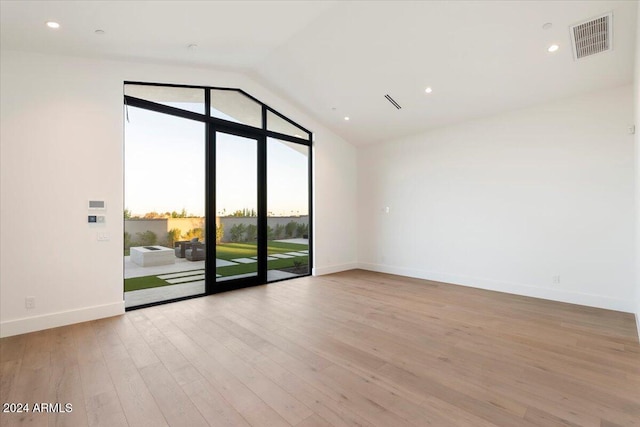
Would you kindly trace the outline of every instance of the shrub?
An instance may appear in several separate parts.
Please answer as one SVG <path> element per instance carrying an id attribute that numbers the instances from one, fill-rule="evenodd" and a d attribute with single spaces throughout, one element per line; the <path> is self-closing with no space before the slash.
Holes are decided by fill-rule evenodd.
<path id="1" fill-rule="evenodd" d="M 124 248 L 125 250 L 129 249 L 132 245 L 131 234 L 127 232 L 124 232 Z"/>
<path id="2" fill-rule="evenodd" d="M 175 242 L 180 240 L 181 238 L 181 230 L 176 228 L 172 228 L 167 234 L 167 246 L 170 247 L 174 247 Z"/>
<path id="3" fill-rule="evenodd" d="M 253 224 L 249 224 L 246 228 L 245 235 L 245 241 L 250 242 L 252 242 L 256 240 L 257 236 L 257 226 Z"/>
<path id="4" fill-rule="evenodd" d="M 308 224 L 300 223 L 299 223 L 296 231 L 297 237 L 303 237 L 306 235 L 308 235 Z"/>
<path id="5" fill-rule="evenodd" d="M 237 224 L 232 226 L 230 230 L 231 240 L 233 242 L 238 242 L 242 241 L 243 236 L 246 230 L 246 228 L 244 224 Z"/>
<path id="6" fill-rule="evenodd" d="M 278 224 L 275 226 L 274 233 L 274 239 L 280 239 L 284 234 L 284 228 L 285 228 L 282 224 Z"/>
<path id="7" fill-rule="evenodd" d="M 296 237 L 296 233 L 298 225 L 295 221 L 291 221 L 285 225 L 285 234 L 287 238 Z"/>
<path id="8" fill-rule="evenodd" d="M 267 240 L 274 240 L 275 237 L 274 230 L 271 226 L 267 225 Z"/>
<path id="9" fill-rule="evenodd" d="M 201 241 L 204 241 L 204 232 L 203 228 L 198 227 L 190 230 L 183 236 L 186 240 L 190 240 L 194 238 L 198 238 L 200 242 Z"/>
<path id="10" fill-rule="evenodd" d="M 221 243 L 222 240 L 224 235 L 224 226 L 222 223 L 218 226 L 216 226 L 216 242 L 217 244 Z"/>
<path id="11" fill-rule="evenodd" d="M 140 232 L 136 233 L 137 238 L 136 243 L 136 245 L 143 246 L 151 246 L 156 245 L 157 241 L 157 235 L 153 232 L 149 230 L 148 230 L 144 232 Z"/>

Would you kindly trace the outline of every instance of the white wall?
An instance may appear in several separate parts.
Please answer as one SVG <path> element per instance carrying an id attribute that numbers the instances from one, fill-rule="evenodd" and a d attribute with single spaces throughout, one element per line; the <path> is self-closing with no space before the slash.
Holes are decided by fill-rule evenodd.
<path id="1" fill-rule="evenodd" d="M 123 80 L 239 87 L 315 132 L 315 186 L 314 205 L 316 274 L 354 266 L 356 252 L 355 207 L 356 193 L 356 150 L 289 103 L 245 76 L 208 69 L 132 62 L 105 61 L 19 52 L 2 51 L 0 59 L 1 123 L 0 143 L 1 173 L 0 226 L 0 336 L 7 336 L 122 313 L 124 309 L 122 289 L 123 265 L 122 255 L 123 165 Z M 94 198 L 107 200 L 107 222 L 103 227 L 87 225 L 87 201 Z M 96 240 L 96 231 L 110 232 L 111 240 L 103 243 Z M 25 310 L 25 296 L 36 297 L 36 309 Z"/>
<path id="2" fill-rule="evenodd" d="M 359 150 L 358 158 L 359 232 L 359 260 L 361 268 L 630 312 L 635 311 L 634 256 L 634 172 L 633 137 L 627 133 L 633 118 L 633 88 L 627 86 L 449 127 Z M 560 276 L 560 283 L 553 284 L 552 276 Z"/>
<path id="3" fill-rule="evenodd" d="M 640 6 L 637 10 L 636 31 L 635 72 L 634 71 L 635 80 L 634 93 L 635 121 L 636 131 L 635 135 L 636 175 L 636 247 L 636 306 L 635 311 L 638 334 L 640 340 Z"/>

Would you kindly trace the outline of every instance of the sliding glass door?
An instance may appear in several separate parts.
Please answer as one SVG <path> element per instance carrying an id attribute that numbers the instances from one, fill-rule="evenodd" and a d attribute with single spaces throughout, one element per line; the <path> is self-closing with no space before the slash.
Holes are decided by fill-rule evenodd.
<path id="1" fill-rule="evenodd" d="M 125 131 L 125 196 L 124 229 L 124 293 L 125 307 L 141 306 L 198 295 L 205 294 L 206 272 L 204 250 L 206 243 L 205 198 L 205 123 L 130 106 L 126 110 Z"/>
<path id="2" fill-rule="evenodd" d="M 257 138 L 236 135 L 214 130 L 215 160 L 215 200 L 217 229 L 216 248 L 216 283 L 225 282 L 217 287 L 229 287 L 231 281 L 254 283 L 259 274 L 258 241 L 260 232 L 258 197 L 259 193 L 258 178 L 258 152 L 259 142 Z"/>
<path id="3" fill-rule="evenodd" d="M 311 133 L 297 124 L 241 90 L 233 89 L 140 83 L 125 83 L 125 299 L 127 308 L 143 306 L 208 294 L 310 274 L 312 254 L 311 205 Z"/>

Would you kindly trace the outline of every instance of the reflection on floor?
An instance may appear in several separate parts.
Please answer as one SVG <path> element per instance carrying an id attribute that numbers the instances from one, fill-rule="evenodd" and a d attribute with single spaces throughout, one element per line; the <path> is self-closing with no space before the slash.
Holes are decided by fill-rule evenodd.
<path id="1" fill-rule="evenodd" d="M 204 294 L 205 290 L 205 284 L 204 280 L 194 282 L 158 287 L 127 292 L 124 293 L 125 307 L 126 308 L 163 301 L 195 295 Z"/>

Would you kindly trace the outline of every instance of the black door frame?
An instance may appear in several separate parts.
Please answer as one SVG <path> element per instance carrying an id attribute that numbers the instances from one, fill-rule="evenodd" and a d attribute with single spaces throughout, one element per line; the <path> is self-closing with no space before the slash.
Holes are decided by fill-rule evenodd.
<path id="1" fill-rule="evenodd" d="M 205 114 L 193 112 L 135 97 L 124 95 L 124 106 L 131 106 L 205 123 L 205 219 L 208 224 L 215 224 L 205 228 L 206 242 L 216 242 L 216 213 L 215 140 L 217 132 L 235 135 L 257 140 L 258 172 L 257 176 L 258 202 L 258 231 L 257 240 L 258 274 L 254 277 L 217 282 L 215 273 L 216 267 L 216 250 L 206 251 L 205 268 L 205 294 L 201 294 L 131 307 L 125 310 L 135 309 L 198 297 L 240 288 L 277 282 L 278 280 L 267 282 L 267 138 L 272 138 L 309 147 L 308 162 L 308 204 L 309 270 L 307 274 L 300 277 L 312 275 L 313 257 L 313 207 L 312 158 L 313 136 L 312 132 L 240 89 L 185 85 L 125 81 L 124 84 L 199 89 L 204 91 L 204 104 Z M 258 128 L 210 116 L 211 106 L 210 90 L 226 90 L 240 92 L 262 106 L 262 127 Z M 267 117 L 268 111 L 308 134 L 308 139 L 268 130 Z"/>
<path id="2" fill-rule="evenodd" d="M 221 133 L 250 139 L 256 141 L 257 169 L 257 181 L 256 185 L 257 191 L 257 272 L 256 276 L 217 281 L 215 274 L 205 274 L 206 293 L 210 294 L 263 284 L 267 284 L 267 198 L 266 143 L 266 137 L 256 132 L 250 132 L 242 130 L 227 128 L 211 123 L 208 127 L 208 137 L 207 146 L 210 151 L 207 155 L 209 162 L 213 163 L 213 168 L 207 168 L 206 175 L 209 188 L 207 192 L 208 199 L 205 206 L 213 213 L 212 218 L 216 218 L 217 207 L 216 180 L 216 159 L 217 135 Z M 210 265 L 214 266 L 213 271 L 215 271 L 216 259 L 216 251 L 208 250 L 206 257 L 206 269 Z M 206 230 L 207 242 L 216 242 L 216 227 L 208 226 Z"/>

